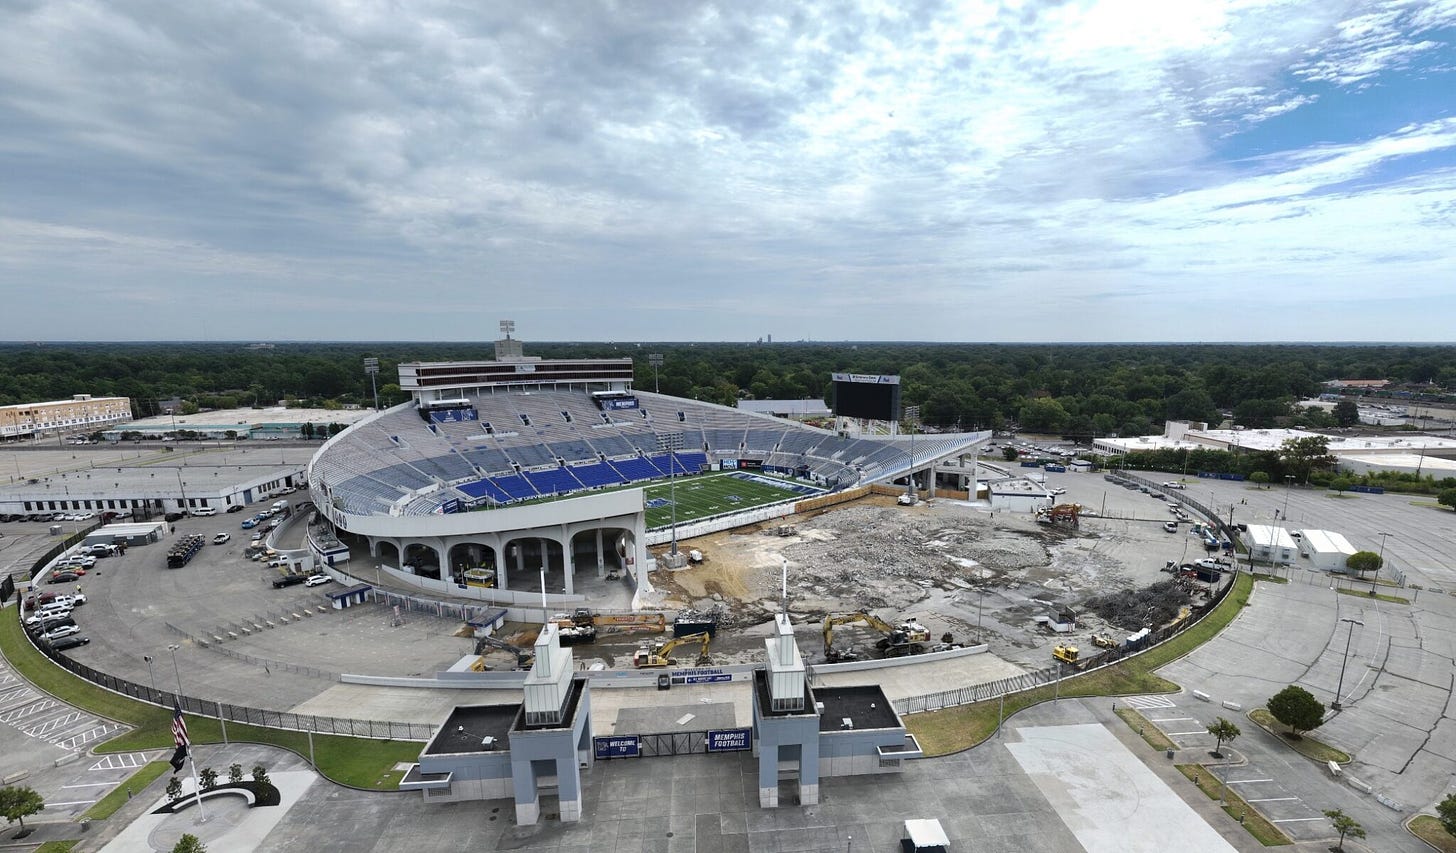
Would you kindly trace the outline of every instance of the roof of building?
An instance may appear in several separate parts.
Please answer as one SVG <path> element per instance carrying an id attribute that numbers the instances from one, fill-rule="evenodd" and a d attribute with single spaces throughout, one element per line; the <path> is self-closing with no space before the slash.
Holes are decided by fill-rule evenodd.
<path id="1" fill-rule="evenodd" d="M 1266 525 L 1247 525 L 1246 538 L 1252 546 L 1261 547 L 1277 547 L 1291 549 L 1296 547 L 1293 539 L 1285 528 Z"/>
<path id="2" fill-rule="evenodd" d="M 988 489 L 994 494 L 1029 495 L 1041 497 L 1049 494 L 1045 485 L 1025 477 L 1013 477 L 1006 479 L 989 482 Z"/>
<path id="3" fill-rule="evenodd" d="M 1352 453 L 1339 455 L 1342 461 L 1355 462 L 1377 467 L 1419 470 L 1423 473 L 1451 476 L 1456 476 L 1456 460 L 1417 453 L 1385 453 L 1373 454 Z"/>
<path id="4" fill-rule="evenodd" d="M 818 687 L 814 689 L 814 698 L 824 706 L 820 718 L 820 732 L 827 732 L 854 729 L 854 730 L 895 728 L 901 725 L 892 704 L 878 685 L 864 685 L 841 687 Z M 845 720 L 850 721 L 850 725 L 845 725 Z"/>
<path id="5" fill-rule="evenodd" d="M 1314 553 L 1334 553 L 1353 554 L 1356 550 L 1343 535 L 1335 532 L 1318 529 L 1306 529 L 1301 531 L 1305 548 Z"/>
<path id="6" fill-rule="evenodd" d="M 244 424 L 255 425 L 288 423 L 293 424 L 309 423 L 320 424 L 352 424 L 371 414 L 372 409 L 325 409 L 274 407 L 223 409 L 176 416 L 164 415 L 140 419 L 130 422 L 127 428 L 133 428 L 138 426 L 165 427 L 169 429 L 183 429 L 207 426 Z"/>
<path id="7" fill-rule="evenodd" d="M 423 753 L 430 755 L 488 752 L 501 752 L 509 749 L 508 737 L 514 720 L 521 706 L 516 704 L 456 706 Z M 492 738 L 493 742 L 487 746 L 485 738 Z"/>

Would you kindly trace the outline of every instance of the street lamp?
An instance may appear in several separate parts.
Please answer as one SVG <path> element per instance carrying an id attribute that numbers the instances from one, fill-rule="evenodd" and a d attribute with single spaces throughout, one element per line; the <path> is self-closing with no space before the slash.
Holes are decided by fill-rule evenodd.
<path id="1" fill-rule="evenodd" d="M 1283 516 L 1284 520 L 1288 521 L 1288 511 L 1289 497 L 1293 480 L 1295 479 L 1294 475 L 1285 474 L 1286 484 L 1286 499 L 1284 503 Z"/>
<path id="2" fill-rule="evenodd" d="M 1378 555 L 1377 565 L 1372 575 L 1372 584 L 1370 594 L 1372 596 L 1376 595 L 1376 585 L 1381 567 L 1383 567 L 1383 555 L 1386 539 L 1390 533 L 1381 531 L 1379 534 L 1381 538 L 1381 543 Z"/>
<path id="3" fill-rule="evenodd" d="M 170 644 L 167 647 L 172 657 L 172 661 L 174 665 L 174 674 L 176 675 L 178 700 L 179 704 L 182 692 L 182 688 L 180 680 L 180 670 L 177 663 L 176 652 L 180 649 L 180 645 L 176 644 Z"/>
<path id="4" fill-rule="evenodd" d="M 149 655 L 144 655 L 144 660 L 148 667 L 150 684 L 153 694 L 157 693 L 154 672 L 152 664 L 154 659 Z"/>
<path id="5" fill-rule="evenodd" d="M 1354 626 L 1359 625 L 1363 627 L 1363 621 L 1358 620 L 1351 618 L 1342 618 L 1339 622 L 1350 623 L 1349 632 L 1347 636 L 1347 644 L 1336 689 L 1334 698 L 1330 705 L 1333 710 L 1341 710 L 1340 694 L 1343 686 L 1343 680 L 1353 633 Z"/>

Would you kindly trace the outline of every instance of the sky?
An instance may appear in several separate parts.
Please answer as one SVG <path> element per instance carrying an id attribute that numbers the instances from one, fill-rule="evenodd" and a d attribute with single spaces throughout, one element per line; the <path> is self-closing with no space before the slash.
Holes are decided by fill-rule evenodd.
<path id="1" fill-rule="evenodd" d="M 1456 304 L 1456 0 L 877 2 L 555 2 L 0 0 L 0 340 L 493 340 L 503 318 L 528 340 L 1282 341 L 1452 341 Z"/>

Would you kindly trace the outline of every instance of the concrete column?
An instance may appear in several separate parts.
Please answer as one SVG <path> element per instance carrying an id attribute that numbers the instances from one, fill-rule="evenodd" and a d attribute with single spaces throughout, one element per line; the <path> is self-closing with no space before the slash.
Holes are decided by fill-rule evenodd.
<path id="1" fill-rule="evenodd" d="M 538 822 L 540 814 L 539 796 L 535 774 L 529 759 L 513 759 L 511 763 L 513 786 L 517 825 L 524 826 L 534 825 Z"/>
<path id="2" fill-rule="evenodd" d="M 927 468 L 927 479 L 928 477 L 927 488 L 928 492 L 927 497 L 933 499 L 936 495 L 936 466 L 933 461 Z"/>
<path id="3" fill-rule="evenodd" d="M 606 576 L 605 567 L 603 543 L 603 529 L 598 525 L 595 532 L 597 567 L 597 578 L 602 579 Z"/>
<path id="4" fill-rule="evenodd" d="M 571 546 L 571 538 L 568 536 L 562 547 L 563 555 L 563 564 L 564 584 L 566 595 L 574 594 L 574 555 Z"/>

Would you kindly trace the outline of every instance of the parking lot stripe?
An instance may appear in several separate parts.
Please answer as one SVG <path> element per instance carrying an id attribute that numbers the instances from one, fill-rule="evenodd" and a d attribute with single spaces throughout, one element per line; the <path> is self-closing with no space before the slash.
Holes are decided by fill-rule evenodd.
<path id="1" fill-rule="evenodd" d="M 1328 818 L 1322 817 L 1310 817 L 1308 818 L 1301 818 L 1281 819 L 1273 820 L 1272 823 L 1303 822 L 1328 820 Z"/>
<path id="2" fill-rule="evenodd" d="M 1179 721 L 1194 720 L 1197 718 L 1189 717 L 1175 717 L 1171 718 L 1147 718 L 1152 722 L 1164 722 Z"/>
<path id="3" fill-rule="evenodd" d="M 1170 736 L 1182 736 L 1200 734 L 1208 734 L 1207 730 L 1193 730 L 1195 731 L 1177 732 L 1167 732 L 1166 734 Z"/>
<path id="4" fill-rule="evenodd" d="M 1259 779 L 1231 780 L 1227 781 L 1227 784 L 1240 784 L 1251 783 L 1268 782 L 1275 781 L 1271 778 L 1261 778 Z"/>
<path id="5" fill-rule="evenodd" d="M 105 782 L 101 783 L 80 783 L 60 786 L 64 788 L 101 787 L 109 787 L 115 784 L 114 782 Z"/>
<path id="6" fill-rule="evenodd" d="M 98 802 L 95 800 L 89 800 L 85 801 L 77 801 L 53 803 L 45 803 L 49 807 L 69 806 L 76 805 L 89 805 Z"/>
<path id="7" fill-rule="evenodd" d="M 1249 799 L 1246 802 L 1253 803 L 1284 801 L 1291 801 L 1298 800 L 1298 797 L 1277 797 L 1273 798 Z"/>

